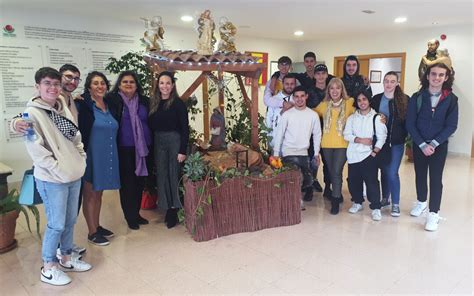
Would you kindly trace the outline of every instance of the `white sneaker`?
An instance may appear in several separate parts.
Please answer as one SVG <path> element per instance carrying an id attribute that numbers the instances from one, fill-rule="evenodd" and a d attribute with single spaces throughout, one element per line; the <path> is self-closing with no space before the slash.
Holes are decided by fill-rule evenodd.
<path id="1" fill-rule="evenodd" d="M 382 219 L 381 210 L 379 209 L 376 209 L 372 210 L 372 220 L 376 221 L 380 221 Z"/>
<path id="2" fill-rule="evenodd" d="M 362 210 L 363 210 L 363 208 L 362 204 L 360 204 L 353 202 L 351 207 L 348 211 L 349 213 L 354 214 Z"/>
<path id="3" fill-rule="evenodd" d="M 430 212 L 429 212 L 426 223 L 425 228 L 425 230 L 430 231 L 436 231 L 438 228 L 440 218 L 438 213 Z"/>
<path id="4" fill-rule="evenodd" d="M 71 254 L 71 258 L 73 259 L 80 260 L 82 257 L 82 255 L 73 251 Z M 62 256 L 61 253 L 60 248 L 58 248 L 56 254 L 56 258 L 57 256 L 58 260 L 61 260 Z"/>
<path id="5" fill-rule="evenodd" d="M 411 216 L 418 217 L 426 210 L 427 206 L 427 202 L 423 202 L 417 201 L 415 205 L 412 209 L 410 213 Z"/>
<path id="6" fill-rule="evenodd" d="M 68 261 L 64 263 L 60 260 L 59 263 L 63 270 L 66 272 L 72 271 L 77 272 L 82 272 L 90 270 L 92 267 L 91 265 L 85 262 L 84 261 L 71 259 L 71 260 Z"/>
<path id="7" fill-rule="evenodd" d="M 41 281 L 52 285 L 59 286 L 66 285 L 70 283 L 72 279 L 68 276 L 56 266 L 55 266 L 50 269 L 46 271 L 42 266 L 41 271 Z"/>

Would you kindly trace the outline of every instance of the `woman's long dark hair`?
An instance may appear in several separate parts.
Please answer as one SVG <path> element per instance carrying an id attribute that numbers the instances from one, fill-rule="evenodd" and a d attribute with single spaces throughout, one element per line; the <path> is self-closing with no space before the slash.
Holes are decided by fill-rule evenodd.
<path id="1" fill-rule="evenodd" d="M 136 92 L 141 96 L 143 95 L 143 88 L 139 81 L 138 77 L 135 71 L 128 70 L 120 73 L 116 81 L 114 86 L 111 91 L 113 93 L 117 93 L 120 91 L 119 87 L 121 83 L 121 82 L 125 76 L 132 76 L 135 82 L 137 88 Z"/>
<path id="2" fill-rule="evenodd" d="M 402 120 L 405 120 L 407 111 L 408 101 L 408 95 L 404 94 L 400 86 L 398 84 L 395 88 L 394 93 L 394 99 L 395 105 L 397 109 L 398 118 Z M 392 71 L 390 71 L 385 74 L 384 78 L 390 75 L 395 76 L 398 82 L 399 78 L 396 72 Z"/>
<path id="3" fill-rule="evenodd" d="M 84 85 L 84 92 L 86 93 L 90 93 L 89 89 L 90 89 L 92 81 L 93 78 L 99 76 L 97 77 L 101 77 L 104 81 L 106 85 L 107 91 L 109 91 L 110 87 L 110 83 L 106 76 L 101 72 L 97 71 L 93 71 L 89 73 L 88 72 Z"/>
<path id="4" fill-rule="evenodd" d="M 171 80 L 173 87 L 170 94 L 170 97 L 164 105 L 164 106 L 165 111 L 167 109 L 171 106 L 175 99 L 179 99 L 179 97 L 177 93 L 174 75 L 174 73 L 167 71 L 165 71 L 160 73 L 157 79 L 157 83 L 155 92 L 152 97 L 150 103 L 150 114 L 152 114 L 157 111 L 158 108 L 162 99 L 160 90 L 159 89 L 159 82 L 160 78 L 164 76 L 168 76 Z"/>
<path id="5" fill-rule="evenodd" d="M 442 88 L 442 90 L 451 90 L 453 85 L 454 79 L 454 74 L 451 68 L 446 65 L 447 64 L 441 63 L 436 63 L 428 67 L 422 78 L 421 83 L 421 88 L 424 89 L 428 89 L 429 87 L 429 81 L 428 77 L 432 68 L 437 67 L 441 68 L 446 69 L 446 76 L 449 78 L 443 83 Z"/>

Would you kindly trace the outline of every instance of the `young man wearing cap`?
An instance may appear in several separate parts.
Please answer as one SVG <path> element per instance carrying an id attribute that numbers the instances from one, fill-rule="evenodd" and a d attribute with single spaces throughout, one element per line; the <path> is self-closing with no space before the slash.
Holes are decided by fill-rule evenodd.
<path id="1" fill-rule="evenodd" d="M 313 195 L 312 184 L 313 180 L 310 169 L 310 159 L 308 155 L 309 142 L 312 135 L 314 149 L 313 160 L 317 166 L 320 161 L 319 154 L 321 139 L 321 132 L 320 121 L 317 113 L 306 106 L 306 100 L 309 98 L 306 90 L 303 86 L 299 86 L 294 89 L 293 95 L 294 101 L 294 107 L 285 112 L 281 117 L 275 138 L 275 144 L 273 153 L 273 157 L 276 158 L 283 156 L 283 163 L 290 164 L 297 166 L 301 171 L 303 175 L 303 180 L 301 188 L 304 193 L 304 199 L 307 199 L 307 195 Z M 304 210 L 304 203 L 301 199 L 301 209 Z"/>
<path id="2" fill-rule="evenodd" d="M 268 98 L 265 102 L 267 106 L 266 121 L 265 119 L 266 125 L 270 130 L 267 134 L 269 138 L 269 148 L 273 148 L 274 144 L 274 139 L 281 115 L 286 111 L 293 107 L 293 98 L 292 94 L 296 86 L 296 77 L 293 73 L 289 73 L 283 77 L 283 89 L 275 95 Z"/>
<path id="3" fill-rule="evenodd" d="M 348 96 L 354 98 L 355 94 L 364 91 L 372 97 L 372 92 L 370 84 L 363 76 L 359 74 L 360 64 L 358 58 L 354 55 L 348 55 L 344 63 L 344 73 L 342 78 L 341 78 L 343 82 L 347 92 Z"/>

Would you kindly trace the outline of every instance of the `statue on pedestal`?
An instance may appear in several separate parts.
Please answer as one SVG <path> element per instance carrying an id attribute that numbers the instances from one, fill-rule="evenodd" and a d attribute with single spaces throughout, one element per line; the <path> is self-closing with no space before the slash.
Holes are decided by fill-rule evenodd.
<path id="1" fill-rule="evenodd" d="M 234 24 L 224 17 L 223 16 L 220 20 L 220 24 L 219 31 L 221 39 L 218 45 L 218 51 L 226 53 L 231 52 L 235 52 L 237 51 L 235 45 L 235 37 L 237 30 L 237 29 Z"/>
<path id="2" fill-rule="evenodd" d="M 146 30 L 144 33 L 144 37 L 140 39 L 145 46 L 147 51 L 151 51 L 162 50 L 164 49 L 163 38 L 164 33 L 164 29 L 162 25 L 162 20 L 160 16 L 154 16 L 151 20 L 144 17 L 140 18 L 145 21 L 145 26 Z"/>
<path id="3" fill-rule="evenodd" d="M 210 10 L 205 10 L 200 16 L 198 20 L 198 30 L 199 36 L 197 46 L 197 50 L 199 54 L 204 55 L 212 55 L 214 51 L 214 47 L 216 40 L 213 35 L 215 27 L 215 24 L 211 17 L 211 13 Z"/>
<path id="4" fill-rule="evenodd" d="M 433 39 L 428 41 L 428 49 L 426 55 L 422 56 L 419 67 L 418 71 L 419 79 L 421 80 L 428 67 L 434 64 L 439 63 L 443 63 L 447 66 L 452 70 L 452 62 L 449 55 L 447 49 L 443 49 L 437 50 L 440 44 L 438 40 Z"/>

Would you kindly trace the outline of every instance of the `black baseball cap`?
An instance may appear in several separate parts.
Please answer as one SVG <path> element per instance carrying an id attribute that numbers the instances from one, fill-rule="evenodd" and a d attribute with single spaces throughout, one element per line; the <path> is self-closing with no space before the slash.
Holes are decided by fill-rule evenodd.
<path id="1" fill-rule="evenodd" d="M 287 56 L 283 56 L 278 59 L 278 64 L 286 64 L 290 65 L 292 64 L 292 60 Z"/>
<path id="2" fill-rule="evenodd" d="M 315 74 L 317 72 L 328 72 L 328 69 L 326 65 L 322 64 L 319 64 L 315 66 L 314 70 Z"/>

